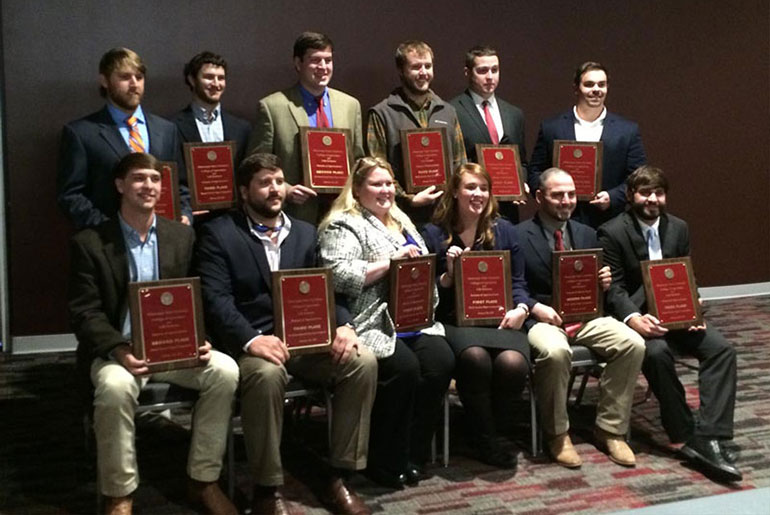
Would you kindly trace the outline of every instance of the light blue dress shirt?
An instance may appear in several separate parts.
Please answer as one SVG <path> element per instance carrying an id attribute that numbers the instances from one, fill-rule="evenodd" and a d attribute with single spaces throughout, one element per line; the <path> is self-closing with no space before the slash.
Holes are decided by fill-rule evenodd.
<path id="1" fill-rule="evenodd" d="M 108 101 L 107 106 L 108 110 L 118 129 L 126 145 L 130 148 L 129 142 L 130 132 L 127 120 L 132 116 L 136 116 L 138 129 L 144 145 L 144 151 L 150 154 L 150 141 L 145 117 L 141 105 L 137 107 L 133 114 L 127 114 Z"/>
<path id="2" fill-rule="evenodd" d="M 158 252 L 156 222 L 158 218 L 154 216 L 152 224 L 145 240 L 141 240 L 139 233 L 125 222 L 119 212 L 118 217 L 127 253 L 129 278 L 130 282 L 150 281 L 159 280 Z M 131 322 L 128 309 L 124 317 L 122 334 L 127 340 L 131 340 Z"/>

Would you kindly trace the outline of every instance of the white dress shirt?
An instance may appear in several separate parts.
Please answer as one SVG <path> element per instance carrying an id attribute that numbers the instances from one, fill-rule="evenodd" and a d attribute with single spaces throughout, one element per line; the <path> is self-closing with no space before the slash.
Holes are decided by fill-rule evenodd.
<path id="1" fill-rule="evenodd" d="M 607 109 L 605 107 L 599 117 L 593 121 L 586 121 L 579 117 L 577 112 L 577 108 L 573 106 L 575 136 L 577 141 L 597 142 L 600 141 L 603 129 L 604 121 L 607 115 Z"/>

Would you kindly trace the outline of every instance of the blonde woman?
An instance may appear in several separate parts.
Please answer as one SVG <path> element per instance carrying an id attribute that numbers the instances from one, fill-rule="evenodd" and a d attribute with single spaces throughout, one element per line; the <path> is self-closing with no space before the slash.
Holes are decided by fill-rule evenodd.
<path id="1" fill-rule="evenodd" d="M 387 487 L 402 488 L 404 484 L 416 485 L 423 474 L 421 468 L 426 460 L 431 439 L 454 366 L 453 354 L 444 337 L 444 327 L 439 323 L 416 333 L 398 334 L 388 311 L 389 286 L 387 277 L 391 259 L 428 253 L 427 249 L 414 224 L 395 204 L 395 182 L 391 166 L 383 159 L 367 157 L 358 160 L 344 188 L 319 228 L 319 263 L 333 268 L 336 295 L 346 297 L 358 338 L 378 357 L 378 386 L 372 414 L 368 464 L 368 476 Z"/>

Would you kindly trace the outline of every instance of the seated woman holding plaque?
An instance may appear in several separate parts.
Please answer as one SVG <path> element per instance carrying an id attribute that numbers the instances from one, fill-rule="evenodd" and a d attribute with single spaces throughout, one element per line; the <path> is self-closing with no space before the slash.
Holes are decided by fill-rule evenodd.
<path id="1" fill-rule="evenodd" d="M 414 225 L 395 203 L 395 183 L 391 166 L 384 159 L 367 157 L 358 160 L 343 190 L 334 202 L 330 211 L 319 227 L 319 258 L 321 266 L 330 266 L 333 271 L 336 295 L 345 295 L 359 339 L 378 357 L 378 384 L 371 419 L 368 476 L 376 482 L 398 489 L 418 483 L 423 473 L 421 469 L 428 455 L 430 442 L 440 414 L 440 408 L 454 368 L 454 357 L 445 339 L 443 325 L 430 319 L 426 328 L 407 333 L 398 332 L 389 310 L 390 283 L 388 276 L 392 259 L 418 256 L 427 253 L 427 248 Z M 433 306 L 439 300 L 433 287 Z"/>
<path id="2" fill-rule="evenodd" d="M 520 397 L 529 373 L 529 348 L 526 335 L 520 330 L 529 313 L 527 305 L 529 298 L 524 275 L 524 260 L 512 223 L 498 217 L 497 200 L 491 196 L 491 179 L 485 169 L 478 164 L 468 163 L 458 167 L 449 180 L 448 187 L 433 216 L 434 222 L 424 228 L 423 235 L 430 251 L 437 254 L 436 274 L 438 278 L 440 301 L 435 317 L 445 325 L 447 339 L 455 354 L 457 365 L 455 374 L 459 395 L 464 407 L 469 428 L 479 461 L 503 468 L 516 468 L 516 456 L 500 446 L 497 440 L 496 420 L 506 420 L 510 414 L 512 400 Z M 460 327 L 456 326 L 454 263 L 462 254 L 471 251 L 510 250 L 512 292 L 514 309 L 500 313 L 500 322 L 493 327 Z M 500 280 L 500 288 L 505 288 L 505 282 Z"/>

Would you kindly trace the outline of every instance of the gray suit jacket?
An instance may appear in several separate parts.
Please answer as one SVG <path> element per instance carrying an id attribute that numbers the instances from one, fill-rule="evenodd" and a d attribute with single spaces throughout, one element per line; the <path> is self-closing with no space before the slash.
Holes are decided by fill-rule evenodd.
<path id="1" fill-rule="evenodd" d="M 302 162 L 299 134 L 300 127 L 309 126 L 308 116 L 304 108 L 299 86 L 296 85 L 288 89 L 270 94 L 259 101 L 257 120 L 249 141 L 247 155 L 256 152 L 266 152 L 276 154 L 281 160 L 285 177 L 290 184 L 303 183 Z M 364 156 L 363 144 L 361 107 L 359 101 L 353 97 L 335 89 L 328 88 L 334 127 L 350 129 L 352 134 L 352 145 L 354 160 Z M 317 199 L 310 199 L 303 205 L 286 204 L 285 209 L 291 215 L 312 223 L 317 222 L 319 206 Z"/>

